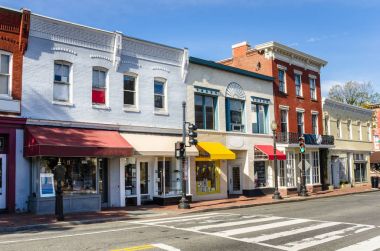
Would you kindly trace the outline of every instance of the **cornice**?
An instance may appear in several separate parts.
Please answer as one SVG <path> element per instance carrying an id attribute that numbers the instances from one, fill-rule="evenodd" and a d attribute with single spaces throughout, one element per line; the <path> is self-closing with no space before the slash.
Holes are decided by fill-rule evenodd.
<path id="1" fill-rule="evenodd" d="M 343 103 L 329 99 L 324 99 L 323 102 L 323 110 L 328 112 L 328 108 L 333 109 L 339 111 L 346 111 L 354 113 L 361 117 L 366 116 L 370 117 L 369 118 L 369 120 L 371 120 L 373 111 L 372 110 L 359 107 Z"/>

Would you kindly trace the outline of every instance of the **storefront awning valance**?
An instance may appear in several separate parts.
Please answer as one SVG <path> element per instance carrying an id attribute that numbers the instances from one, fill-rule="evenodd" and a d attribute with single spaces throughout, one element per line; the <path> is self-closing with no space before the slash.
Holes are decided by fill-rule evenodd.
<path id="1" fill-rule="evenodd" d="M 85 157 L 87 156 L 94 157 L 130 156 L 133 155 L 133 147 L 116 131 L 98 130 L 75 128 L 53 127 L 39 126 L 27 126 L 24 149 L 24 154 L 26 157 L 43 156 L 66 157 Z"/>
<path id="2" fill-rule="evenodd" d="M 235 153 L 230 150 L 225 146 L 222 144 L 218 142 L 198 142 L 197 147 L 200 151 L 200 157 L 196 158 L 197 161 L 221 160 L 232 160 L 236 158 L 236 157 Z"/>
<path id="3" fill-rule="evenodd" d="M 175 143 L 178 141 L 182 141 L 182 138 L 178 136 L 167 136 L 163 135 L 143 134 L 121 133 L 122 137 L 128 141 L 134 148 L 135 154 L 139 155 L 148 156 L 175 156 Z M 186 156 L 198 156 L 198 150 L 194 146 L 186 148 Z"/>
<path id="4" fill-rule="evenodd" d="M 274 160 L 274 149 L 272 145 L 255 145 L 255 148 L 262 152 L 266 155 L 267 155 L 269 160 Z M 276 150 L 277 159 L 280 160 L 286 160 L 286 155 L 282 152 L 278 150 Z"/>

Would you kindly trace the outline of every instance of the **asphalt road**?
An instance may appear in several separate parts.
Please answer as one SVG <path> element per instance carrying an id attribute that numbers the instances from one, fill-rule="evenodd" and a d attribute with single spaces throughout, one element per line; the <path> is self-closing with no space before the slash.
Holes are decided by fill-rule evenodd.
<path id="1" fill-rule="evenodd" d="M 228 210 L 163 217 L 156 219 L 150 219 L 78 225 L 68 225 L 64 227 L 49 227 L 43 230 L 32 230 L 21 232 L 9 233 L 0 235 L 0 250 L 107 250 L 123 250 L 127 251 L 144 250 L 167 250 L 171 251 L 182 250 L 283 250 L 338 250 L 342 251 L 357 250 L 380 250 L 380 192 L 347 196 L 265 206 L 241 209 Z"/>

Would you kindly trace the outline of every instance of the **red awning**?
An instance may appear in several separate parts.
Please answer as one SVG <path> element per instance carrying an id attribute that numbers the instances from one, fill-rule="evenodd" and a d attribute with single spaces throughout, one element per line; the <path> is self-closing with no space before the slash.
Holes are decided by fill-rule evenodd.
<path id="1" fill-rule="evenodd" d="M 272 145 L 255 145 L 256 148 L 260 151 L 267 155 L 269 160 L 274 160 L 274 149 Z M 276 150 L 277 159 L 280 160 L 286 160 L 286 155 L 282 152 L 278 150 Z"/>
<path id="2" fill-rule="evenodd" d="M 25 157 L 42 156 L 67 157 L 101 157 L 124 156 L 131 156 L 133 153 L 133 147 L 116 131 L 97 130 L 73 128 L 38 126 L 27 126 L 26 129 L 24 151 Z"/>

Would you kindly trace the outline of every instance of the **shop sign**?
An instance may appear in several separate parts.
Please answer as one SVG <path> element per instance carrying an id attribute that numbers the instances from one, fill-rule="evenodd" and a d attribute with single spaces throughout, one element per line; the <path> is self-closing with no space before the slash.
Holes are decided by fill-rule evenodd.
<path id="1" fill-rule="evenodd" d="M 55 196 L 54 179 L 54 174 L 48 173 L 41 173 L 40 176 L 40 196 L 43 197 L 51 197 Z"/>

